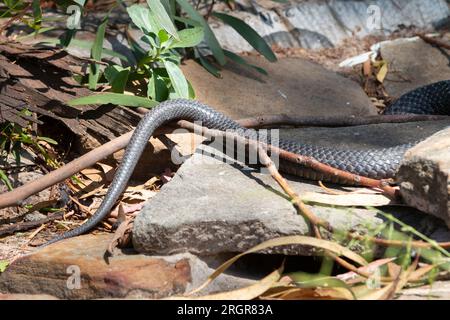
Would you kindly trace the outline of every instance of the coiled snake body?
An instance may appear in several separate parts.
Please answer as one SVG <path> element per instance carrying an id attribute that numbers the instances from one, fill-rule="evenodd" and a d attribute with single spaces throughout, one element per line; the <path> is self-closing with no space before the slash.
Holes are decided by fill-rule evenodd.
<path id="1" fill-rule="evenodd" d="M 107 216 L 124 189 L 150 137 L 157 128 L 168 122 L 182 119 L 199 122 L 205 127 L 222 130 L 235 130 L 240 134 L 246 135 L 252 138 L 251 134 L 230 118 L 199 102 L 191 100 L 180 99 L 163 102 L 145 115 L 136 128 L 124 155 L 122 162 L 101 205 L 97 211 L 86 223 L 51 240 L 46 245 L 68 238 L 82 234 L 90 230 Z M 380 179 L 394 176 L 405 151 L 416 143 L 403 144 L 395 147 L 365 150 L 345 150 L 280 140 L 279 147 L 291 152 L 312 157 L 319 161 L 336 168 L 360 175 Z M 387 110 L 385 114 L 424 114 L 450 115 L 450 80 L 435 83 L 416 89 L 402 96 Z"/>

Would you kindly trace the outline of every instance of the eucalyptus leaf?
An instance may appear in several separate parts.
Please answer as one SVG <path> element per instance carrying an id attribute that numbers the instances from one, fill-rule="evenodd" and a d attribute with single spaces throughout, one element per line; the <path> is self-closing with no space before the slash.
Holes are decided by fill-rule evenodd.
<path id="1" fill-rule="evenodd" d="M 9 264 L 9 262 L 5 260 L 0 260 L 0 273 L 4 272 L 8 266 Z"/>
<path id="2" fill-rule="evenodd" d="M 142 32 L 147 33 L 153 33 L 158 34 L 159 30 L 161 29 L 157 22 L 151 14 L 150 16 L 150 10 L 146 7 L 141 5 L 135 4 L 127 8 L 127 11 L 134 25 L 136 25 Z"/>
<path id="3" fill-rule="evenodd" d="M 156 106 L 158 102 L 146 98 L 130 95 L 121 94 L 117 93 L 103 93 L 74 99 L 68 102 L 69 105 L 74 106 L 78 105 L 101 104 L 110 104 L 126 106 L 133 107 L 139 107 L 150 108 Z"/>
<path id="4" fill-rule="evenodd" d="M 167 99 L 169 93 L 166 82 L 160 75 L 155 72 L 154 71 L 149 81 L 147 89 L 147 96 L 153 100 L 158 101 L 163 101 Z"/>
<path id="5" fill-rule="evenodd" d="M 105 69 L 104 74 L 106 78 L 111 86 L 112 91 L 116 93 L 123 93 L 126 87 L 128 81 L 128 77 L 130 73 L 130 68 L 124 68 L 120 66 L 116 65 L 112 65 L 110 66 L 109 66 Z"/>
<path id="6" fill-rule="evenodd" d="M 97 31 L 95 40 L 91 50 L 91 57 L 92 59 L 100 61 L 102 55 L 103 45 L 105 33 L 108 20 L 108 15 L 102 21 Z M 95 63 L 90 63 L 89 82 L 89 87 L 92 91 L 96 89 L 100 73 L 99 65 Z"/>
<path id="7" fill-rule="evenodd" d="M 272 62 L 278 61 L 275 55 L 270 47 L 266 42 L 254 29 L 241 19 L 235 17 L 224 13 L 214 12 L 213 15 L 232 27 L 234 29 L 256 50 L 260 53 L 268 60 Z"/>
<path id="8" fill-rule="evenodd" d="M 168 60 L 164 60 L 164 66 L 165 66 L 173 87 L 175 91 L 180 98 L 189 98 L 189 89 L 187 81 L 184 75 L 179 67 L 174 63 Z"/>
<path id="9" fill-rule="evenodd" d="M 180 40 L 181 41 L 175 42 L 169 47 L 172 48 L 181 48 L 194 47 L 198 45 L 203 39 L 204 38 L 204 34 L 203 27 L 193 27 L 195 28 L 190 28 L 179 31 Z"/>
<path id="10" fill-rule="evenodd" d="M 240 56 L 230 51 L 226 50 L 224 50 L 225 55 L 230 59 L 235 62 L 247 67 L 253 68 L 254 69 L 262 74 L 266 75 L 268 74 L 266 70 L 262 68 L 249 63 L 243 58 Z"/>
<path id="11" fill-rule="evenodd" d="M 220 44 L 214 34 L 212 30 L 201 14 L 199 14 L 197 10 L 186 0 L 177 0 L 178 3 L 187 14 L 192 19 L 199 22 L 203 27 L 205 35 L 205 39 L 215 58 L 221 66 L 225 65 L 226 61 L 225 55 Z"/>
<path id="12" fill-rule="evenodd" d="M 150 15 L 159 25 L 159 26 L 176 39 L 179 40 L 179 37 L 176 29 L 172 21 L 165 8 L 162 4 L 160 0 L 147 0 L 147 3 L 150 9 Z"/>

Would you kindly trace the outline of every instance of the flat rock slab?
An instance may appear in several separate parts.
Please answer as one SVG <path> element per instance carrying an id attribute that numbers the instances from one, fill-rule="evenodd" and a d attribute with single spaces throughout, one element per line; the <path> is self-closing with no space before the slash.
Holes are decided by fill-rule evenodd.
<path id="1" fill-rule="evenodd" d="M 305 59 L 297 58 L 286 58 L 280 59 L 275 63 L 271 63 L 261 57 L 251 56 L 246 58 L 250 63 L 260 66 L 268 72 L 266 76 L 248 68 L 229 63 L 221 73 L 221 79 L 215 77 L 193 61 L 187 61 L 182 68 L 186 76 L 191 82 L 196 91 L 196 99 L 213 107 L 234 119 L 271 114 L 281 114 L 301 116 L 308 115 L 312 116 L 335 115 L 363 115 L 376 114 L 376 110 L 359 84 L 328 70 L 321 66 Z"/>
<path id="2" fill-rule="evenodd" d="M 181 166 L 176 175 L 152 200 L 147 203 L 135 220 L 133 232 L 133 244 L 136 251 L 154 254 L 172 254 L 186 251 L 200 255 L 209 255 L 227 252 L 242 252 L 266 240 L 282 236 L 308 234 L 309 228 L 303 217 L 297 214 L 296 210 L 282 191 L 269 175 L 243 168 L 238 164 L 227 164 L 206 154 L 214 150 L 205 146 L 205 155 L 195 154 Z M 316 207 L 313 212 L 332 223 L 333 227 L 340 229 L 357 229 L 366 224 L 375 225 L 382 221 L 375 217 L 376 213 L 361 209 L 336 209 L 328 207 Z M 296 255 L 314 255 L 314 248 L 294 246 L 296 247 L 277 247 L 266 252 Z M 300 193 L 311 188 L 300 182 L 289 181 L 296 192 Z"/>
<path id="3" fill-rule="evenodd" d="M 448 56 L 445 50 L 433 46 L 416 37 L 416 38 L 399 39 L 391 41 L 386 41 L 381 43 L 381 55 L 389 64 L 389 71 L 385 80 L 384 85 L 388 93 L 392 96 L 397 98 L 407 92 L 418 87 L 439 81 L 450 79 L 450 69 Z"/>
<path id="4" fill-rule="evenodd" d="M 201 146 L 203 156 L 197 152 L 183 164 L 171 182 L 165 185 L 159 193 L 148 202 L 136 219 L 133 232 L 134 247 L 139 251 L 155 254 L 168 254 L 187 251 L 201 255 L 215 254 L 223 252 L 239 252 L 244 251 L 265 240 L 285 235 L 304 235 L 308 233 L 308 227 L 304 219 L 299 216 L 280 188 L 270 176 L 248 168 L 237 162 L 230 161 L 216 150 L 208 146 Z M 401 125 L 397 124 L 387 124 L 334 129 L 314 128 L 307 129 L 309 140 L 300 134 L 301 129 L 290 130 L 287 134 L 302 141 L 335 146 L 343 142 L 339 140 L 346 135 L 348 141 L 352 140 L 353 146 L 358 146 L 354 134 L 358 132 L 359 147 L 372 147 L 382 141 L 375 142 L 377 131 L 382 136 L 391 129 L 393 135 L 403 132 L 401 143 L 418 140 L 433 133 L 448 125 L 448 120 L 438 122 L 427 122 Z M 383 221 L 372 211 L 358 208 L 323 206 L 315 205 L 310 207 L 319 216 L 329 221 L 335 229 L 366 231 L 368 226 L 375 226 Z M 313 183 L 289 178 L 289 182 L 298 194 L 323 191 Z M 313 249 L 305 247 L 290 247 L 288 248 L 274 248 L 267 252 L 299 255 L 315 254 Z M 450 235 L 448 230 L 444 227 L 439 239 L 447 239 Z M 424 217 L 410 213 L 410 217 L 414 216 L 412 223 L 418 222 Z M 437 225 L 443 226 L 442 221 L 438 220 Z M 338 131 L 348 132 L 339 135 Z"/>
<path id="5" fill-rule="evenodd" d="M 126 297 L 131 295 L 155 298 L 176 294 L 183 293 L 190 279 L 190 268 L 187 259 L 181 259 L 171 264 L 161 259 L 138 255 L 119 254 L 105 261 L 104 256 L 106 247 L 111 235 L 77 237 L 48 247 L 23 257 L 15 262 L 4 272 L 0 276 L 0 293 L 47 294 L 65 299 L 86 299 L 106 297 Z"/>
<path id="6" fill-rule="evenodd" d="M 111 234 L 86 235 L 69 239 L 49 246 L 42 250 L 38 250 L 17 260 L 8 267 L 5 272 L 0 273 L 0 300 L 21 299 L 64 299 L 137 298 L 162 298 L 172 295 L 181 295 L 199 287 L 215 269 L 230 257 L 229 255 L 209 257 L 202 260 L 191 254 L 186 253 L 170 256 L 147 256 L 130 249 L 122 250 L 117 249 L 113 257 L 104 258 L 105 251 L 111 239 Z M 212 283 L 198 294 L 204 294 L 234 290 L 253 284 L 261 276 L 251 273 L 245 268 L 236 269 L 232 268 L 221 275 Z"/>
<path id="7" fill-rule="evenodd" d="M 400 187 L 400 191 L 403 198 L 407 204 L 420 210 L 429 213 L 442 219 L 450 226 L 450 127 L 438 132 L 407 151 L 400 167 L 398 174 L 398 178 L 401 182 Z"/>

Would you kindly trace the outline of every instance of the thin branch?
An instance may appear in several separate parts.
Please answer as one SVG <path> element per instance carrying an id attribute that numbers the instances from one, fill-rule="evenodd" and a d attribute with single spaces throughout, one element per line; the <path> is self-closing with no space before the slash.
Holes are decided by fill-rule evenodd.
<path id="1" fill-rule="evenodd" d="M 417 33 L 416 35 L 426 42 L 433 45 L 449 50 L 450 50 L 450 44 L 448 44 L 444 42 L 434 38 L 430 37 L 427 36 L 422 33 Z"/>
<path id="2" fill-rule="evenodd" d="M 19 223 L 9 226 L 4 227 L 0 229 L 0 237 L 7 235 L 12 234 L 19 231 L 25 231 L 42 225 L 55 220 L 60 219 L 64 216 L 64 212 L 62 211 L 57 211 L 59 212 L 54 213 L 46 218 L 39 220 L 35 221 L 23 222 Z"/>
<path id="3" fill-rule="evenodd" d="M 306 126 L 333 127 L 355 126 L 371 124 L 388 123 L 400 123 L 422 121 L 449 120 L 450 116 L 440 115 L 382 115 L 360 116 L 357 117 L 353 116 L 299 116 L 299 117 L 283 115 L 268 115 L 262 116 L 242 119 L 237 121 L 240 125 L 248 128 L 273 127 L 283 125 L 298 127 Z"/>

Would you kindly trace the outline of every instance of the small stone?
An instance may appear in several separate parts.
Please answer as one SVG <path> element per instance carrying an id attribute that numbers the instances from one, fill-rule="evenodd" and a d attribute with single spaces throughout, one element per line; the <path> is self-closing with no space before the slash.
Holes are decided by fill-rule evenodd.
<path id="1" fill-rule="evenodd" d="M 436 133 L 427 139 L 407 151 L 401 164 L 397 178 L 400 182 L 400 192 L 405 203 L 422 211 L 433 215 L 444 220 L 450 228 L 450 127 Z"/>

